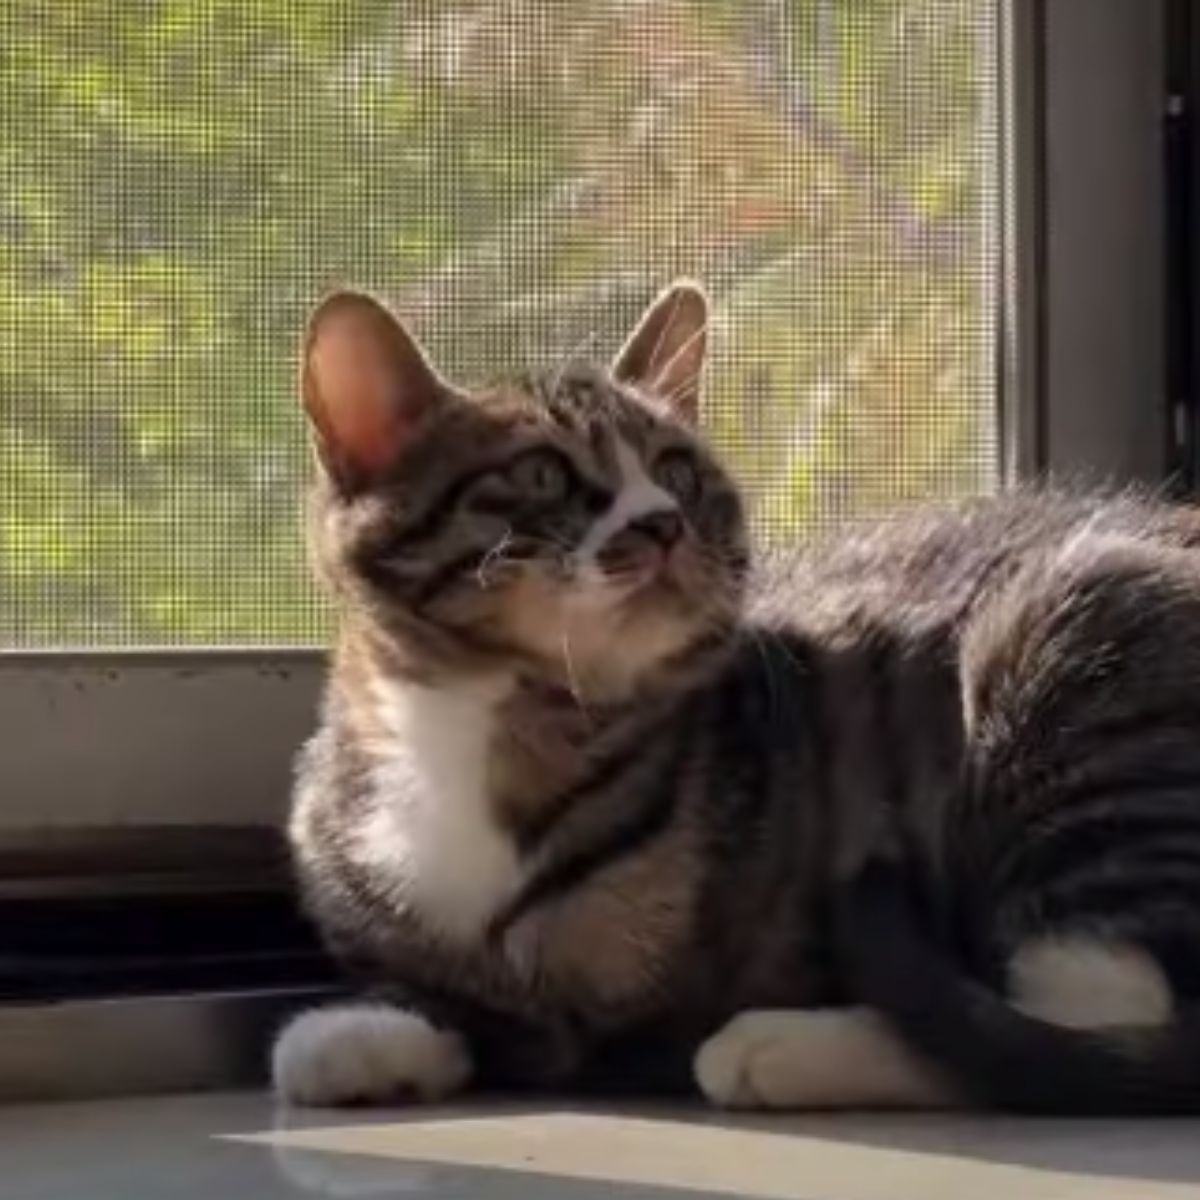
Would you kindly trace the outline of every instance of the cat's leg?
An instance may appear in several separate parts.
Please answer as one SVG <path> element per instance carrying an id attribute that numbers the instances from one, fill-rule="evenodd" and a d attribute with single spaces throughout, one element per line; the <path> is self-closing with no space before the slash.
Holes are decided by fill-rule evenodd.
<path id="1" fill-rule="evenodd" d="M 714 1104 L 727 1108 L 788 1110 L 866 1108 L 937 1108 L 956 1104 L 952 1090 L 910 1052 L 875 1013 L 864 1007 L 749 1011 L 737 1015 L 701 1046 L 694 1061 L 695 1077 L 703 1094 Z"/>
<path id="2" fill-rule="evenodd" d="M 867 1008 L 856 1008 L 745 1012 L 736 1017 L 703 1044 L 695 1060 L 695 1077 L 707 1099 L 723 1107 L 752 1109 L 915 1108 L 946 1107 L 957 1103 L 952 1088 L 902 1043 L 881 1018 Z M 1080 1029 L 1167 1025 L 1175 1003 L 1167 977 L 1151 956 L 1133 944 L 1068 934 L 1027 940 L 1009 963 L 1009 991 L 1014 1007 L 1052 1024 Z"/>
<path id="3" fill-rule="evenodd" d="M 456 1033 L 438 1028 L 418 1013 L 383 1004 L 362 1002 L 318 1008 L 302 1013 L 285 1026 L 274 1045 L 271 1062 L 272 1081 L 277 1095 L 285 1102 L 301 1105 L 329 1106 L 411 1100 L 430 1102 L 443 1099 L 463 1089 L 472 1077 L 473 1063 L 466 1042 Z"/>

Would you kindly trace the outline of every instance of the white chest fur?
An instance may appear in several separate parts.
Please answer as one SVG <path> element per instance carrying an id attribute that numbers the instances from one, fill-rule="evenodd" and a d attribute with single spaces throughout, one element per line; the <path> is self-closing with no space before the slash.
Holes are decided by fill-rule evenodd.
<path id="1" fill-rule="evenodd" d="M 375 772 L 375 804 L 357 839 L 357 852 L 377 870 L 386 870 L 393 878 L 402 901 L 423 923 L 443 936 L 465 941 L 478 934 L 491 915 L 517 890 L 522 872 L 512 841 L 496 824 L 487 796 L 487 764 L 497 705 L 508 687 L 502 680 L 453 687 L 433 689 L 390 683 L 378 685 L 378 702 L 395 748 Z"/>

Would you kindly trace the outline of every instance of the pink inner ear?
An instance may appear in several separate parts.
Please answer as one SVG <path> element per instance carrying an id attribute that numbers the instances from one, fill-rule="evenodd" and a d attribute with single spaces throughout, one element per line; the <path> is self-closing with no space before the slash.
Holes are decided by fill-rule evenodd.
<path id="1" fill-rule="evenodd" d="M 686 422 L 695 424 L 698 414 L 701 380 L 706 355 L 708 306 L 704 294 L 696 285 L 675 284 L 652 304 L 618 355 L 614 365 L 614 374 L 617 379 L 634 383 L 668 406 Z"/>
<path id="2" fill-rule="evenodd" d="M 407 413 L 399 390 L 401 381 L 395 364 L 389 361 L 384 348 L 355 330 L 331 331 L 314 345 L 309 363 L 316 401 L 313 416 L 331 451 L 359 471 L 373 473 L 385 468 L 401 452 L 413 414 Z"/>
<path id="3" fill-rule="evenodd" d="M 337 307 L 317 316 L 310 337 L 303 381 L 306 408 L 321 438 L 323 455 L 330 468 L 354 485 L 379 476 L 395 463 L 422 417 L 429 411 L 438 389 L 437 378 L 414 343 L 392 316 L 372 301 L 356 296 L 333 301 Z"/>

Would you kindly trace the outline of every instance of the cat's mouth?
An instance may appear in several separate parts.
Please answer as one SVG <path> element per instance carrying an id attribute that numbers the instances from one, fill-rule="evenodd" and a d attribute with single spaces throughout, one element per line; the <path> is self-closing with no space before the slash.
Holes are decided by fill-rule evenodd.
<path id="1" fill-rule="evenodd" d="M 598 574 L 606 589 L 628 595 L 639 593 L 658 585 L 670 583 L 676 573 L 683 540 L 678 530 L 668 537 L 625 533 L 615 538 L 597 553 L 595 564 Z"/>
<path id="2" fill-rule="evenodd" d="M 605 573 L 606 585 L 625 599 L 641 595 L 649 591 L 671 586 L 674 578 L 669 554 L 662 553 L 644 561 Z"/>
<path id="3" fill-rule="evenodd" d="M 613 559 L 601 558 L 597 565 L 597 579 L 602 589 L 613 599 L 624 600 L 672 584 L 676 574 L 678 549 L 674 546 L 663 546 L 647 544 Z"/>

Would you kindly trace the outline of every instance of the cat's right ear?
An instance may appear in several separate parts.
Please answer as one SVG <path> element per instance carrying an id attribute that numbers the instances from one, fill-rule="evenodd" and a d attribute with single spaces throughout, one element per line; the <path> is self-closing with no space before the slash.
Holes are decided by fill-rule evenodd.
<path id="1" fill-rule="evenodd" d="M 322 300 L 310 318 L 303 343 L 301 387 L 305 408 L 313 428 L 321 461 L 335 482 L 345 491 L 352 492 L 370 485 L 392 468 L 426 418 L 449 391 L 416 340 L 384 305 L 360 292 L 338 292 Z"/>

